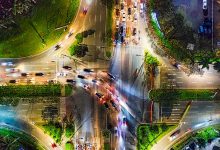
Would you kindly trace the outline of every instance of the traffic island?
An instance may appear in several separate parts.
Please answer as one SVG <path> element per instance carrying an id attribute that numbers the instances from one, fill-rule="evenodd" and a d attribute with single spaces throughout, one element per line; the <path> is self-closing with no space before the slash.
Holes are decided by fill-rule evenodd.
<path id="1" fill-rule="evenodd" d="M 164 136 L 168 133 L 172 131 L 172 130 L 176 128 L 176 125 L 174 124 L 167 124 L 163 123 L 161 124 L 141 124 L 137 129 L 137 141 L 138 139 L 137 148 L 139 150 L 151 150 L 151 149 L 153 146 L 155 144 Z"/>

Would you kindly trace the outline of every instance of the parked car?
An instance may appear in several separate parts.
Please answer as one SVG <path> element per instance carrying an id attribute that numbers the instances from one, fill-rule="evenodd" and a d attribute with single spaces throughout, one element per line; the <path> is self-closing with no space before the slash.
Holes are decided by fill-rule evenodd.
<path id="1" fill-rule="evenodd" d="M 35 76 L 44 76 L 44 73 L 38 72 L 40 73 L 35 73 Z"/>
<path id="2" fill-rule="evenodd" d="M 119 16 L 120 14 L 120 10 L 118 9 L 116 9 L 116 16 Z"/>
<path id="3" fill-rule="evenodd" d="M 9 83 L 17 83 L 17 81 L 15 80 L 9 80 Z"/>
<path id="4" fill-rule="evenodd" d="M 67 66 L 63 66 L 64 69 L 71 70 L 72 68 L 73 67 Z"/>
<path id="5" fill-rule="evenodd" d="M 94 72 L 92 69 L 84 68 L 83 71 L 86 72 L 91 73 L 89 72 Z"/>
<path id="6" fill-rule="evenodd" d="M 25 77 L 29 76 L 29 73 L 21 73 L 21 76 Z"/>
<path id="7" fill-rule="evenodd" d="M 66 79 L 66 82 L 69 83 L 76 83 L 76 81 L 72 79 Z"/>

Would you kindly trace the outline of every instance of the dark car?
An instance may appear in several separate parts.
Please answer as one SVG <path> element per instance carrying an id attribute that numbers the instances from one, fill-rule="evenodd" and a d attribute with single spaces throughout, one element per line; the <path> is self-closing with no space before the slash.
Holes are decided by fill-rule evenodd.
<path id="1" fill-rule="evenodd" d="M 9 83 L 16 83 L 16 80 L 9 80 Z"/>
<path id="2" fill-rule="evenodd" d="M 121 43 L 124 43 L 124 36 L 121 36 Z"/>
<path id="3" fill-rule="evenodd" d="M 124 8 L 124 3 L 121 3 L 121 10 L 125 9 Z"/>
<path id="4" fill-rule="evenodd" d="M 93 70 L 86 68 L 82 70 L 85 72 L 90 72 L 88 73 L 93 72 Z"/>
<path id="5" fill-rule="evenodd" d="M 111 105 L 115 108 L 118 106 L 114 103 L 114 101 L 113 100 L 110 100 Z"/>
<path id="6" fill-rule="evenodd" d="M 66 79 L 66 82 L 69 83 L 75 83 L 76 81 L 72 79 Z"/>
<path id="7" fill-rule="evenodd" d="M 26 73 L 21 73 L 21 76 L 25 77 L 29 75 Z"/>
<path id="8" fill-rule="evenodd" d="M 119 4 L 119 0 L 115 0 L 115 4 L 118 5 Z"/>
<path id="9" fill-rule="evenodd" d="M 92 79 L 93 84 L 94 83 L 97 83 L 97 80 L 96 79 Z"/>
<path id="10" fill-rule="evenodd" d="M 137 31 L 136 27 L 135 29 L 134 27 L 133 30 L 132 35 L 135 36 Z"/>
<path id="11" fill-rule="evenodd" d="M 35 76 L 43 76 L 45 74 L 43 73 L 35 73 Z"/>
<path id="12" fill-rule="evenodd" d="M 126 116 L 123 116 L 122 121 L 123 125 L 126 125 L 127 124 L 127 120 Z"/>
<path id="13" fill-rule="evenodd" d="M 109 73 L 107 73 L 110 78 L 114 80 L 116 79 L 116 77 Z"/>
<path id="14" fill-rule="evenodd" d="M 120 28 L 120 33 L 123 34 L 124 29 L 122 25 Z"/>
<path id="15" fill-rule="evenodd" d="M 81 75 L 76 76 L 81 79 L 85 79 L 85 76 Z"/>
<path id="16" fill-rule="evenodd" d="M 96 93 L 95 95 L 99 98 L 102 98 L 104 96 L 100 93 Z"/>
<path id="17" fill-rule="evenodd" d="M 119 16 L 120 14 L 120 10 L 118 9 L 116 9 L 116 16 Z"/>
<path id="18" fill-rule="evenodd" d="M 58 43 L 55 47 L 55 50 L 57 50 L 61 48 L 61 47 Z"/>
<path id="19" fill-rule="evenodd" d="M 64 69 L 71 70 L 72 68 L 73 67 L 67 66 L 63 66 Z"/>
<path id="20" fill-rule="evenodd" d="M 107 103 L 104 103 L 105 108 L 108 109 L 109 107 Z"/>
<path id="21" fill-rule="evenodd" d="M 128 11 L 128 15 L 131 15 L 131 8 L 129 6 Z"/>

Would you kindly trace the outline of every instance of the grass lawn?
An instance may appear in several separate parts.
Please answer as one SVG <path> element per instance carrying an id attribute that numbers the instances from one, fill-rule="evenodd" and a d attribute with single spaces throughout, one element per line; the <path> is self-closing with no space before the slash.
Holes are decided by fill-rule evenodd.
<path id="1" fill-rule="evenodd" d="M 7 128 L 0 128 L 0 137 L 1 143 L 5 143 L 6 144 L 5 147 L 2 145 L 3 147 L 0 148 L 5 149 L 12 150 L 24 148 L 23 149 L 39 150 L 43 150 L 43 146 L 42 148 L 35 139 L 29 135 L 25 134 L 27 133 L 15 131 Z"/>
<path id="2" fill-rule="evenodd" d="M 30 14 L 17 16 L 15 22 L 16 26 L 9 29 L 0 29 L 1 34 L 0 37 L 0 57 L 8 58 L 23 57 L 32 55 L 37 54 L 45 50 L 57 42 L 64 32 L 64 28 L 57 30 L 55 29 L 64 26 L 70 23 L 73 19 L 77 12 L 80 0 L 38 0 L 36 5 Z"/>
<path id="3" fill-rule="evenodd" d="M 165 135 L 171 131 L 177 126 L 173 125 L 159 124 L 148 125 L 150 124 L 146 124 L 144 125 L 140 125 L 137 130 L 137 137 L 138 141 L 137 148 L 139 150 L 150 150 L 154 144 L 158 141 Z"/>
<path id="4" fill-rule="evenodd" d="M 213 100 L 212 96 L 215 94 L 215 90 L 205 89 L 172 89 L 155 89 L 157 90 L 152 90 L 149 95 L 151 99 L 155 101 L 172 100 L 186 101 L 193 100 Z"/>

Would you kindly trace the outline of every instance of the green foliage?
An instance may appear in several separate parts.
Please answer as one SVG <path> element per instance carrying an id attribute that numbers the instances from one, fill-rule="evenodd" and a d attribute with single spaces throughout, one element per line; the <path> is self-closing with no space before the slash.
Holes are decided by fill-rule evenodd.
<path id="1" fill-rule="evenodd" d="M 137 133 L 137 137 L 138 141 L 137 148 L 139 150 L 150 150 L 154 143 L 155 143 L 162 137 L 172 129 L 174 129 L 175 126 L 171 125 L 161 124 L 154 124 L 150 125 L 146 124 L 147 125 L 142 125 L 138 126 Z"/>
<path id="2" fill-rule="evenodd" d="M 206 89 L 154 89 L 156 90 L 151 90 L 151 92 L 149 94 L 150 98 L 155 101 L 176 101 L 174 100 L 182 101 L 199 100 L 212 100 L 212 96 L 214 95 L 215 91 L 216 90 Z"/>
<path id="3" fill-rule="evenodd" d="M 111 58 L 112 53 L 110 52 L 112 51 L 107 50 L 106 52 L 106 56 L 107 58 Z"/>
<path id="4" fill-rule="evenodd" d="M 108 143 L 104 143 L 104 150 L 111 150 L 110 144 Z"/>
<path id="5" fill-rule="evenodd" d="M 152 67 L 155 67 L 159 65 L 159 62 L 156 57 L 154 57 L 147 52 L 145 52 L 145 56 L 144 59 L 146 64 Z"/>
<path id="6" fill-rule="evenodd" d="M 0 138 L 1 142 L 6 144 L 8 150 L 16 150 L 22 147 L 25 149 L 37 150 L 41 150 L 45 149 L 41 146 L 39 144 L 33 137 L 23 132 L 16 131 L 8 128 L 0 128 Z M 4 149 L 4 147 L 0 147 L 3 149 Z"/>
<path id="7" fill-rule="evenodd" d="M 77 33 L 75 37 L 77 42 L 78 43 L 82 43 L 83 41 L 83 34 L 82 33 L 78 33 L 78 35 Z"/>
<path id="8" fill-rule="evenodd" d="M 0 29 L 1 34 L 0 35 L 0 58 L 5 57 L 9 58 L 10 57 L 14 58 L 15 57 L 25 57 L 30 55 L 34 55 L 39 53 L 50 47 L 57 42 L 64 32 L 63 28 L 57 29 L 58 28 L 68 24 L 74 17 L 78 9 L 79 4 L 79 0 L 38 0 L 32 11 L 26 15 L 17 15 L 15 19 L 15 23 L 11 24 L 10 28 L 5 29 L 5 28 Z"/>
<path id="9" fill-rule="evenodd" d="M 205 129 L 198 132 L 197 132 L 195 136 L 198 138 L 204 139 L 206 143 L 209 139 L 213 139 L 217 137 L 218 135 L 218 134 L 214 128 L 213 127 L 209 127 Z"/>
<path id="10" fill-rule="evenodd" d="M 46 96 L 60 96 L 61 94 L 61 86 L 58 84 L 52 84 L 48 85 L 16 85 L 0 86 L 0 97 L 29 97 Z"/>
<path id="11" fill-rule="evenodd" d="M 43 125 L 43 127 L 44 131 L 52 137 L 56 142 L 56 143 L 60 143 L 61 142 L 61 138 L 63 133 L 63 130 L 60 123 L 57 122 L 53 123 L 55 122 L 50 122 L 48 123 Z"/>
<path id="12" fill-rule="evenodd" d="M 70 96 L 72 94 L 73 90 L 73 89 L 72 85 L 67 84 L 66 86 L 65 84 L 65 96 Z"/>
<path id="13" fill-rule="evenodd" d="M 74 146 L 73 143 L 69 142 L 68 141 L 65 145 L 65 150 L 74 150 Z"/>
<path id="14" fill-rule="evenodd" d="M 72 137 L 75 131 L 75 129 L 74 124 L 70 124 L 70 123 L 66 125 L 65 131 L 65 135 L 68 139 L 69 137 L 70 139 L 71 135 Z"/>

